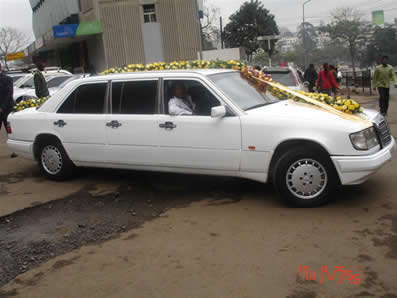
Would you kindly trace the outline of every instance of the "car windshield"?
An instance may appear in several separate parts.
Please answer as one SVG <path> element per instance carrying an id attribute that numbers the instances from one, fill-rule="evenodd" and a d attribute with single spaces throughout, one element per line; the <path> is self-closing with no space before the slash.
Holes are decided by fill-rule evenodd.
<path id="1" fill-rule="evenodd" d="M 73 76 L 56 76 L 49 80 L 48 80 L 47 84 L 48 88 L 58 87 L 66 81 L 70 79 Z"/>
<path id="2" fill-rule="evenodd" d="M 296 86 L 297 84 L 293 74 L 290 70 L 266 70 L 266 69 L 262 71 L 266 74 L 270 74 L 272 77 L 273 81 L 280 83 L 286 86 Z"/>
<path id="3" fill-rule="evenodd" d="M 20 76 L 11 76 L 11 77 L 13 81 L 14 84 L 17 80 L 18 80 L 24 76 L 22 75 Z"/>
<path id="4" fill-rule="evenodd" d="M 233 73 L 211 75 L 210 78 L 221 90 L 227 96 L 243 110 L 245 111 L 259 107 L 278 102 L 278 99 L 273 96 L 268 92 L 262 92 L 258 90 L 246 79 L 241 76 L 239 72 L 231 72 Z"/>
<path id="5" fill-rule="evenodd" d="M 19 86 L 21 88 L 34 88 L 34 81 L 33 76 L 29 78 L 29 79 Z"/>

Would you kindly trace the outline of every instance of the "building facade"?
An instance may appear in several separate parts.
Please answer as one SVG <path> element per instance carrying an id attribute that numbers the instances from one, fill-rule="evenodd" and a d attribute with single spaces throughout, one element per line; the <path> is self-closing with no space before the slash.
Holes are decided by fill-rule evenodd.
<path id="1" fill-rule="evenodd" d="M 149 63 L 158 61 L 189 60 L 197 59 L 197 54 L 200 48 L 200 38 L 197 0 L 31 0 L 33 12 L 33 25 L 36 38 L 35 44 L 27 49 L 29 55 L 33 52 L 41 60 L 45 60 L 46 65 L 50 64 L 75 69 L 81 68 L 86 71 L 93 67 L 98 72 L 106 68 L 134 63 Z M 58 2 L 59 6 L 55 5 L 50 2 Z"/>
<path id="2" fill-rule="evenodd" d="M 281 53 L 286 53 L 290 51 L 294 51 L 298 42 L 298 38 L 296 37 L 283 37 L 278 41 L 278 45 L 280 49 Z"/>

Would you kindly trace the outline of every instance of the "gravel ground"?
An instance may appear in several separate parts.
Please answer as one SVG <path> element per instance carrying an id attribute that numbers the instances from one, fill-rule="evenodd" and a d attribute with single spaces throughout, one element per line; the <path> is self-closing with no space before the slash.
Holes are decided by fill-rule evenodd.
<path id="1" fill-rule="evenodd" d="M 195 200 L 194 197 L 185 197 L 181 195 L 186 186 L 181 189 L 171 189 L 166 180 L 181 180 L 184 176 L 176 175 L 170 175 L 164 180 L 164 174 L 159 190 L 150 182 L 160 174 L 140 173 L 136 176 L 130 172 L 124 172 L 99 170 L 99 172 L 109 177 L 110 180 L 120 179 L 127 182 L 121 184 L 117 191 L 103 194 L 95 192 L 97 186 L 93 185 L 85 186 L 82 190 L 69 196 L 45 204 L 41 204 L 0 218 L 0 287 L 20 274 L 38 266 L 42 263 L 85 245 L 98 244 L 110 239 L 117 237 L 122 233 L 140 226 L 145 222 L 160 216 L 170 208 L 183 207 Z M 236 181 L 232 179 L 222 178 L 215 180 L 205 177 L 198 177 L 196 186 L 187 186 L 191 189 L 196 188 L 197 199 L 206 195 L 216 200 L 223 188 L 228 188 L 230 200 L 239 201 L 239 193 L 253 183 L 245 181 Z M 0 182 L 15 180 L 14 177 L 4 176 L 0 178 Z M 85 170 L 85 174 L 92 175 L 94 170 Z M 161 197 L 154 194 L 161 192 Z M 242 189 L 238 190 L 241 185 Z"/>

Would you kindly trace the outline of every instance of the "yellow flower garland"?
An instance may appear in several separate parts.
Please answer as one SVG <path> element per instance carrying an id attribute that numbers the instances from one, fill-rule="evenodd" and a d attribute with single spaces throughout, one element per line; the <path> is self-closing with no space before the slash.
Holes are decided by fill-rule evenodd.
<path id="1" fill-rule="evenodd" d="M 14 111 L 16 112 L 29 108 L 42 106 L 41 105 L 50 98 L 50 96 L 46 97 L 37 99 L 31 99 L 19 102 L 14 107 Z"/>

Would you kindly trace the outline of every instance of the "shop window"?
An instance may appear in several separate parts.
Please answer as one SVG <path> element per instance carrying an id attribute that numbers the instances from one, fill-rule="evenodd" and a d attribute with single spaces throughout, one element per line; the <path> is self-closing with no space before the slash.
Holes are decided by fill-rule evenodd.
<path id="1" fill-rule="evenodd" d="M 144 18 L 144 22 L 147 23 L 156 23 L 157 21 L 156 13 L 155 9 L 155 5 L 153 4 L 149 4 L 151 5 L 143 5 Z"/>
<path id="2" fill-rule="evenodd" d="M 132 81 L 130 82 L 117 82 L 113 83 L 112 90 L 112 113 L 115 114 L 146 115 L 155 114 L 156 101 L 157 95 L 157 81 Z"/>

